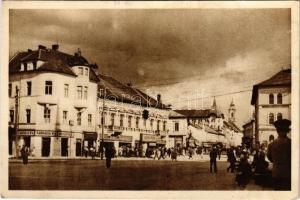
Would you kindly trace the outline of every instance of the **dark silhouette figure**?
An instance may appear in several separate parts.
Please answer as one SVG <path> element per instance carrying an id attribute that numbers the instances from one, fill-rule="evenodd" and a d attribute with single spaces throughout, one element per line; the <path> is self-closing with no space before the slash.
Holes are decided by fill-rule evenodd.
<path id="1" fill-rule="evenodd" d="M 290 121 L 286 119 L 281 119 L 283 120 L 277 120 L 274 124 L 276 128 L 278 134 L 278 138 L 273 141 L 273 142 L 269 144 L 267 154 L 268 159 L 273 163 L 272 175 L 273 179 L 274 187 L 275 190 L 291 190 L 291 141 L 287 136 L 288 131 L 289 133 L 290 128 L 289 128 L 291 123 Z"/>
<path id="2" fill-rule="evenodd" d="M 216 161 L 218 154 L 216 147 L 215 147 L 211 150 L 210 155 L 210 171 L 212 174 L 214 168 L 214 172 L 217 173 L 217 161 Z"/>
<path id="3" fill-rule="evenodd" d="M 106 165 L 107 168 L 109 168 L 111 167 L 111 161 L 115 154 L 115 149 L 113 143 L 108 143 L 105 148 Z"/>
<path id="4" fill-rule="evenodd" d="M 234 154 L 232 147 L 231 149 L 229 149 L 227 153 L 228 161 L 230 164 L 228 168 L 227 167 L 227 171 L 228 173 L 230 169 L 232 174 L 233 173 L 235 169 L 236 158 Z"/>

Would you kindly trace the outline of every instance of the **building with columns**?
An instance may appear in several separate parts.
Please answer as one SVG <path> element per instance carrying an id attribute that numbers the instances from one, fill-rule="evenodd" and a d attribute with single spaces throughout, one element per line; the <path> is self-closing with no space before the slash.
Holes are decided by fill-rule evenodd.
<path id="1" fill-rule="evenodd" d="M 291 119 L 291 69 L 283 69 L 277 73 L 273 76 L 266 80 L 253 86 L 251 103 L 255 108 L 254 118 L 255 122 L 255 137 L 256 145 L 268 145 L 269 141 L 276 137 L 277 133 L 275 128 L 273 124 L 275 120 L 282 119 Z"/>

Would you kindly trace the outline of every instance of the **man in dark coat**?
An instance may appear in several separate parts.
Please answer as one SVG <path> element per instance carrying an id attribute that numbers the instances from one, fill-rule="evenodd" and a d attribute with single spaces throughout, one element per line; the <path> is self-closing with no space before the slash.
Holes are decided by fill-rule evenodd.
<path id="1" fill-rule="evenodd" d="M 111 159 L 114 157 L 115 153 L 115 149 L 113 144 L 107 144 L 105 150 L 106 163 L 106 167 L 109 168 L 111 167 Z"/>
<path id="2" fill-rule="evenodd" d="M 210 153 L 210 171 L 212 174 L 212 168 L 214 168 L 214 172 L 217 173 L 217 161 L 216 161 L 218 154 L 216 147 L 213 147 L 213 148 Z"/>
<path id="3" fill-rule="evenodd" d="M 233 148 L 230 148 L 227 153 L 228 161 L 230 164 L 228 168 L 227 167 L 227 171 L 228 173 L 230 169 L 232 174 L 233 173 L 235 169 L 236 158 L 233 151 Z"/>
<path id="4" fill-rule="evenodd" d="M 275 190 L 290 190 L 291 188 L 291 141 L 287 136 L 287 135 L 290 130 L 290 128 L 289 128 L 291 124 L 290 120 L 284 119 L 280 120 L 277 120 L 274 124 L 275 127 L 278 134 L 278 138 L 273 141 L 273 142 L 269 144 L 267 154 L 268 159 L 273 163 L 272 175 L 273 179 L 274 187 Z"/>

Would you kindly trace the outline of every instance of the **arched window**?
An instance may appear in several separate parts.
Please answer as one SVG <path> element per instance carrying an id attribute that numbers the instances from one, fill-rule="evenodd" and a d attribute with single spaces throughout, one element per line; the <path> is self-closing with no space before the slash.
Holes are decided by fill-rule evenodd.
<path id="1" fill-rule="evenodd" d="M 277 104 L 282 104 L 282 94 L 280 92 L 277 96 Z"/>
<path id="2" fill-rule="evenodd" d="M 275 114 L 271 113 L 269 115 L 269 124 L 273 124 L 274 122 L 274 115 Z"/>
<path id="3" fill-rule="evenodd" d="M 277 120 L 282 120 L 282 113 L 278 113 L 277 116 Z"/>
<path id="4" fill-rule="evenodd" d="M 271 94 L 269 96 L 269 104 L 274 104 L 274 96 L 275 95 Z"/>

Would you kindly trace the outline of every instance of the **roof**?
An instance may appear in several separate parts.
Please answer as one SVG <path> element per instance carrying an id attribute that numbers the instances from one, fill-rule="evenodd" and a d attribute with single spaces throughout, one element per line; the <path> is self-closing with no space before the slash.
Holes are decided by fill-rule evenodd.
<path id="1" fill-rule="evenodd" d="M 204 130 L 208 133 L 219 135 L 225 135 L 217 131 L 205 124 L 204 125 Z M 203 124 L 199 125 L 200 124 L 189 124 L 192 126 L 198 129 L 203 129 Z"/>
<path id="2" fill-rule="evenodd" d="M 173 110 L 172 110 L 169 115 L 170 120 L 171 119 L 182 118 L 187 118 L 185 116 Z"/>
<path id="3" fill-rule="evenodd" d="M 22 62 L 34 61 L 38 61 L 40 60 L 45 62 L 36 70 L 39 71 L 56 72 L 76 76 L 72 69 L 72 66 L 76 66 L 80 65 L 89 67 L 90 65 L 86 59 L 82 56 L 78 54 L 72 55 L 56 50 L 50 49 L 38 49 L 33 51 L 19 52 L 16 55 L 12 57 L 9 63 L 9 73 L 11 74 L 20 72 Z M 91 81 L 99 81 L 94 71 L 90 69 L 90 73 L 89 77 Z M 33 71 L 28 71 L 23 73 L 29 73 Z"/>
<path id="4" fill-rule="evenodd" d="M 146 94 L 140 90 L 131 86 L 126 85 L 122 83 L 110 76 L 102 74 L 99 74 L 98 77 L 100 81 L 98 85 L 100 90 L 101 89 L 105 89 L 106 93 L 106 98 L 126 103 L 132 103 L 140 105 L 147 107 L 153 107 L 163 109 L 169 109 L 169 107 L 165 105 L 153 98 Z M 104 94 L 105 93 L 100 93 L 100 98 L 103 98 Z"/>
<path id="5" fill-rule="evenodd" d="M 230 121 L 226 121 L 224 120 L 223 122 L 225 126 L 232 128 L 235 132 L 242 132 L 240 129 L 234 122 Z"/>
<path id="6" fill-rule="evenodd" d="M 209 116 L 214 114 L 215 115 L 218 117 L 221 117 L 222 115 L 219 111 L 212 109 L 208 109 L 198 110 L 192 109 L 194 110 L 173 110 L 176 112 L 186 117 L 193 118 L 197 118 L 197 117 L 201 118 L 205 117 L 209 117 Z"/>
<path id="7" fill-rule="evenodd" d="M 251 102 L 251 105 L 254 105 L 256 102 L 259 88 L 272 87 L 283 86 L 287 86 L 291 87 L 291 69 L 286 69 L 282 70 L 270 78 L 253 86 Z"/>

